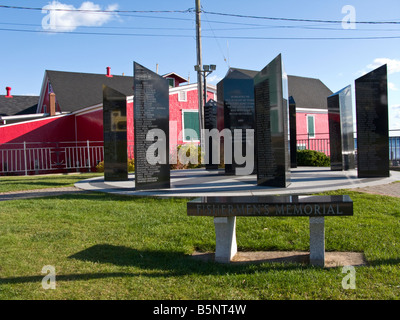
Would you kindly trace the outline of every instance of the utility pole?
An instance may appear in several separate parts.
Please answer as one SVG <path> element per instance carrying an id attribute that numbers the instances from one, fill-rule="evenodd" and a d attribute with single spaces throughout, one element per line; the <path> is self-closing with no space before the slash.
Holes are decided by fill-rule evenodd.
<path id="1" fill-rule="evenodd" d="M 198 99 L 199 111 L 199 123 L 200 135 L 199 139 L 203 143 L 202 130 L 204 127 L 203 123 L 204 115 L 203 110 L 204 112 L 203 103 L 204 105 L 203 98 L 203 93 L 202 74 L 201 69 L 202 71 L 202 59 L 201 36 L 201 24 L 200 15 L 201 11 L 200 0 L 195 0 L 196 4 L 196 38 L 197 60 L 197 64 L 195 68 L 197 72 Z"/>

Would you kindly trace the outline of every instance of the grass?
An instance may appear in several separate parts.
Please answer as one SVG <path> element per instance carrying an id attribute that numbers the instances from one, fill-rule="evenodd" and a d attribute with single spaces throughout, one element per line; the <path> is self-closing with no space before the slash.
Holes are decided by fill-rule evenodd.
<path id="1" fill-rule="evenodd" d="M 47 175 L 25 176 L 0 176 L 0 193 L 5 192 L 22 191 L 27 190 L 48 188 L 67 187 L 71 187 L 77 182 L 81 180 L 86 179 L 93 177 L 101 176 L 103 174 L 95 173 L 75 173 L 73 174 L 57 174 Z"/>
<path id="2" fill-rule="evenodd" d="M 370 265 L 356 268 L 356 289 L 344 290 L 341 283 L 344 276 L 341 268 L 322 269 L 299 264 L 279 264 L 223 265 L 212 262 L 199 262 L 190 257 L 193 250 L 205 251 L 215 251 L 215 237 L 212 217 L 187 217 L 186 212 L 186 199 L 174 199 L 135 198 L 98 193 L 87 193 L 35 199 L 2 202 L 0 209 L 0 299 L 400 299 L 400 199 L 340 190 L 328 194 L 349 194 L 354 202 L 354 217 L 326 217 L 326 251 L 363 251 Z M 237 217 L 237 237 L 239 250 L 309 250 L 308 218 L 253 218 Z M 55 290 L 43 290 L 41 283 L 44 276 L 41 272 L 44 265 L 55 266 L 57 286 Z"/>

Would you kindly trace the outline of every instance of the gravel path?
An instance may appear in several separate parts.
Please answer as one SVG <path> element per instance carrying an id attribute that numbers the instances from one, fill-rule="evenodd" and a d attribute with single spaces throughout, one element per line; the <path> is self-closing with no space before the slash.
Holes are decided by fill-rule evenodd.
<path id="1" fill-rule="evenodd" d="M 354 191 L 363 192 L 373 194 L 385 195 L 395 197 L 400 197 L 400 182 L 395 182 L 395 183 L 373 186 L 369 187 L 361 188 L 354 189 Z"/>

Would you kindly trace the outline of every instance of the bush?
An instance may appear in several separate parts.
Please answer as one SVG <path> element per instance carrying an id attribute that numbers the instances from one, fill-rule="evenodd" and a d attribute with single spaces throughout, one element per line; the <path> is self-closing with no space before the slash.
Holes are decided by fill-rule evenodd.
<path id="1" fill-rule="evenodd" d="M 135 170 L 135 168 L 134 159 L 128 159 L 128 164 L 127 162 L 128 168 L 128 172 L 134 172 Z M 96 171 L 99 172 L 104 172 L 104 161 L 100 161 L 96 167 Z"/>
<path id="2" fill-rule="evenodd" d="M 314 166 L 325 167 L 330 166 L 330 158 L 324 154 L 324 153 L 312 150 L 306 150 L 297 150 L 297 165 L 300 166 Z"/>
<path id="3" fill-rule="evenodd" d="M 104 172 L 104 161 L 99 162 L 96 166 L 96 171 L 99 172 Z"/>
<path id="4" fill-rule="evenodd" d="M 192 163 L 190 162 L 186 164 L 181 163 L 178 156 L 174 154 L 173 157 L 176 157 L 177 164 L 170 164 L 170 168 L 171 170 L 176 169 L 188 169 L 197 168 L 201 167 L 201 148 L 199 145 L 195 144 L 185 144 L 183 145 L 178 145 L 177 148 L 176 153 L 179 154 L 180 150 L 186 151 L 186 156 L 189 157 L 191 153 L 196 151 L 197 148 L 197 165 L 196 163 Z"/>

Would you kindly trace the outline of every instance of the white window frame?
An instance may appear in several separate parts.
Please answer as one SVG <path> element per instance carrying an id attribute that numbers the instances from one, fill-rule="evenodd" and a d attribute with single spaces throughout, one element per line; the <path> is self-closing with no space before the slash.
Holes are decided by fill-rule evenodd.
<path id="1" fill-rule="evenodd" d="M 192 109 L 182 109 L 182 141 L 185 142 L 200 142 L 200 139 L 196 140 L 187 140 L 185 139 L 186 135 L 185 134 L 184 117 L 184 113 L 187 112 L 195 112 L 199 114 L 198 110 Z M 200 138 L 199 136 L 198 138 Z"/>
<path id="2" fill-rule="evenodd" d="M 187 102 L 187 91 L 181 90 L 183 91 L 179 91 L 178 94 L 178 101 L 181 102 Z M 181 95 L 182 94 L 184 94 L 184 98 L 182 100 Z"/>
<path id="3" fill-rule="evenodd" d="M 312 139 L 315 138 L 316 134 L 315 133 L 315 115 L 308 115 L 306 116 L 307 132 L 307 137 Z M 314 133 L 311 136 L 309 133 L 309 118 L 312 118 L 313 120 Z"/>

